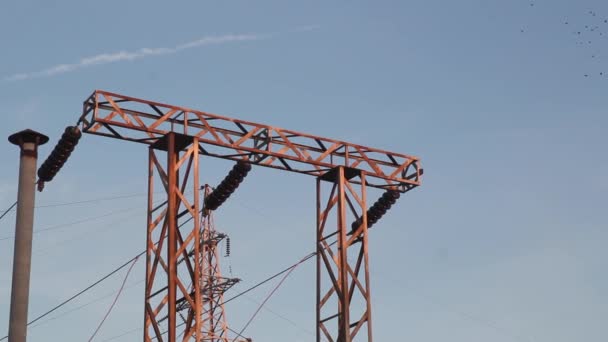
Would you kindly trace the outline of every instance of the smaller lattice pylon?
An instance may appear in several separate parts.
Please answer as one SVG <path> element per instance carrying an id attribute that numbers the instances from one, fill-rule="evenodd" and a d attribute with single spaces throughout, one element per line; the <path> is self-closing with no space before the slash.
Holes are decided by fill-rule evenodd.
<path id="1" fill-rule="evenodd" d="M 200 289 L 201 303 L 199 307 L 193 308 L 190 302 L 184 298 L 177 300 L 177 310 L 182 317 L 200 317 L 201 327 L 201 341 L 208 342 L 234 342 L 234 338 L 229 337 L 230 330 L 227 323 L 226 312 L 224 305 L 224 294 L 234 286 L 240 282 L 239 278 L 224 277 L 221 272 L 219 243 L 228 238 L 228 236 L 215 230 L 213 219 L 213 211 L 205 210 L 201 213 L 201 239 L 198 248 L 200 254 L 196 255 L 193 248 L 188 254 L 189 259 L 198 259 L 200 264 L 198 284 Z M 253 340 L 246 338 L 237 342 L 249 342 Z M 209 194 L 210 188 L 206 185 L 205 196 Z M 191 297 L 194 297 L 194 286 L 191 286 Z M 184 319 L 185 324 L 189 319 Z"/>

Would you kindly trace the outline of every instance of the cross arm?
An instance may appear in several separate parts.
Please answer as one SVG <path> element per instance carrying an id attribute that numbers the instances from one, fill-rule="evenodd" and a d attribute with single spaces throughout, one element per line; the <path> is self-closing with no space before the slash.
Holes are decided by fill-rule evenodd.
<path id="1" fill-rule="evenodd" d="M 79 120 L 82 132 L 145 144 L 153 145 L 169 132 L 173 132 L 196 138 L 200 145 L 200 154 L 237 161 L 245 161 L 255 165 L 301 173 L 319 177 L 338 166 L 344 166 L 365 171 L 369 186 L 385 189 L 407 191 L 420 185 L 422 172 L 419 159 L 412 156 L 297 132 L 272 126 L 226 117 L 197 110 L 140 99 L 100 90 L 97 90 L 84 101 L 82 114 Z M 357 183 L 356 177 L 350 182 Z"/>

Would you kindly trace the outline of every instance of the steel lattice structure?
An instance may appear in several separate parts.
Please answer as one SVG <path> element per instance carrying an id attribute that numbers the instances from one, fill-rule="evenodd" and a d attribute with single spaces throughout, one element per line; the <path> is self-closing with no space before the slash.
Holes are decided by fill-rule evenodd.
<path id="1" fill-rule="evenodd" d="M 368 255 L 368 231 L 366 202 L 367 198 L 365 174 L 358 170 L 341 166 L 317 180 L 317 324 L 317 341 L 352 341 L 363 328 L 367 328 L 367 340 L 372 342 L 370 285 Z M 362 224 L 356 229 L 349 228 L 349 223 L 361 217 Z M 328 195 L 323 194 L 323 180 L 330 183 Z M 348 182 L 357 177 L 360 185 L 353 185 Z M 335 226 L 327 225 L 332 217 L 337 221 Z M 357 258 L 353 266 L 349 260 L 349 256 Z M 359 307 L 351 306 L 352 301 L 359 301 Z M 334 324 L 333 329 L 329 329 L 330 324 Z"/>
<path id="2" fill-rule="evenodd" d="M 199 256 L 200 223 L 196 218 L 199 209 L 199 155 L 215 157 L 314 176 L 317 181 L 317 340 L 350 342 L 360 337 L 372 342 L 371 296 L 368 257 L 368 217 L 366 189 L 370 187 L 404 193 L 421 185 L 422 170 L 418 158 L 411 156 L 296 132 L 275 127 L 221 116 L 187 108 L 154 102 L 98 90 L 85 100 L 79 123 L 83 132 L 150 145 L 148 225 L 148 255 L 146 286 L 145 331 L 144 341 L 164 340 L 160 317 L 167 317 L 168 342 L 177 341 L 178 294 L 189 307 L 202 309 L 201 285 L 195 285 L 190 292 L 186 284 L 199 284 L 195 279 L 200 279 L 200 259 L 187 257 L 189 249 Z M 200 341 L 201 314 L 193 313 L 182 339 Z M 158 207 L 153 206 L 155 173 L 165 191 L 166 202 Z M 195 222 L 184 228 L 180 222 L 191 217 Z M 166 152 L 166 163 L 160 162 L 162 151 Z M 332 228 L 327 223 L 335 218 L 336 223 Z M 324 194 L 325 183 L 329 186 L 328 196 Z M 351 264 L 348 255 L 355 257 L 356 261 Z M 153 292 L 160 283 L 167 285 Z M 188 260 L 180 265 L 180 258 Z"/>
<path id="3" fill-rule="evenodd" d="M 229 338 L 229 329 L 224 304 L 224 294 L 241 280 L 234 278 L 229 278 L 222 276 L 220 264 L 219 243 L 226 238 L 226 235 L 216 231 L 212 212 L 204 209 L 201 215 L 200 254 L 196 255 L 195 250 L 191 251 L 190 256 L 199 259 L 201 277 L 198 281 L 202 297 L 202 310 L 191 306 L 189 302 L 185 300 L 178 301 L 177 311 L 187 311 L 187 318 L 184 323 L 188 327 L 193 325 L 195 315 L 201 315 L 202 342 L 231 342 L 235 339 Z M 205 186 L 205 198 L 210 194 L 210 187 Z M 195 291 L 196 287 L 192 286 L 190 290 Z"/>
<path id="4" fill-rule="evenodd" d="M 344 166 L 359 169 L 366 172 L 369 181 L 367 186 L 405 191 L 420 185 L 420 166 L 418 158 L 411 156 L 296 132 L 271 126 L 230 118 L 177 106 L 167 105 L 103 91 L 95 91 L 84 103 L 84 111 L 80 119 L 84 132 L 153 145 L 169 132 L 179 133 L 192 138 L 196 138 L 201 145 L 200 154 L 238 161 L 245 160 L 253 164 L 317 176 L 321 176 L 336 166 Z"/>
<path id="5" fill-rule="evenodd" d="M 154 147 L 149 149 L 148 212 L 145 297 L 144 341 L 164 341 L 164 333 L 168 334 L 167 341 L 177 341 L 177 309 L 179 302 L 187 302 L 190 307 L 202 307 L 201 272 L 202 266 L 200 257 L 190 257 L 189 252 L 193 250 L 193 255 L 197 256 L 201 255 L 200 203 L 199 166 L 198 143 L 190 143 L 185 152 L 180 152 L 184 147 L 184 137 L 171 132 Z M 183 340 L 202 341 L 202 317 L 200 313 L 186 317 L 186 325 L 183 335 Z M 162 204 L 155 205 L 155 187 L 159 182 L 165 193 Z M 162 154 L 162 150 L 166 151 L 167 157 L 166 164 L 161 162 L 158 155 Z M 168 321 L 166 328 L 162 324 L 165 316 Z"/>

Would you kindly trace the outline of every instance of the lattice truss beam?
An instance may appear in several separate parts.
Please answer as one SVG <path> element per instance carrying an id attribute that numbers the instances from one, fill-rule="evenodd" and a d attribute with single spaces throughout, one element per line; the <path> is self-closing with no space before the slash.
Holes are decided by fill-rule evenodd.
<path id="1" fill-rule="evenodd" d="M 367 172 L 368 186 L 396 190 L 404 192 L 420 185 L 421 171 L 418 158 L 411 156 L 296 132 L 271 126 L 221 116 L 187 108 L 154 102 L 103 91 L 97 90 L 84 102 L 83 111 L 79 121 L 84 132 L 125 140 L 153 145 L 170 131 L 196 138 L 200 144 L 198 153 L 237 161 L 244 160 L 258 165 L 316 176 L 320 176 L 337 166 L 356 168 Z"/>
<path id="2" fill-rule="evenodd" d="M 339 167 L 317 180 L 317 341 L 354 342 L 356 337 L 361 336 L 361 340 L 372 341 L 372 324 L 370 282 L 368 256 L 368 237 L 366 179 L 365 171 Z M 352 184 L 348 181 L 357 178 L 359 185 Z M 358 227 L 352 227 L 350 222 L 361 222 Z"/>

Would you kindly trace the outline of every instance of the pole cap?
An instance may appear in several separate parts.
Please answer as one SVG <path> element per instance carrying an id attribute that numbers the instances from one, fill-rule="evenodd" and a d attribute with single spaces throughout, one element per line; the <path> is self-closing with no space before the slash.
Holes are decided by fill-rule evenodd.
<path id="1" fill-rule="evenodd" d="M 48 142 L 49 138 L 45 135 L 30 129 L 25 129 L 25 130 L 15 133 L 9 136 L 8 140 L 13 144 L 20 146 L 24 143 L 35 143 L 38 145 L 42 145 Z"/>

